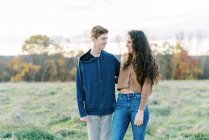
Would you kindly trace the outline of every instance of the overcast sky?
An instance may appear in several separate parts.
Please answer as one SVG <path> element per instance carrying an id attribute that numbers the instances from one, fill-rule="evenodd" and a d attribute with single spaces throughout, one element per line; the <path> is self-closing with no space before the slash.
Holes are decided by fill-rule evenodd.
<path id="1" fill-rule="evenodd" d="M 42 34 L 50 36 L 59 36 L 68 37 L 78 35 L 90 30 L 91 27 L 95 25 L 101 25 L 109 29 L 110 33 L 110 36 L 119 33 L 124 32 L 130 29 L 140 29 L 145 31 L 149 37 L 153 37 L 159 39 L 163 39 L 175 37 L 176 34 L 180 32 L 199 34 L 203 37 L 209 38 L 209 4 L 207 4 L 206 0 L 135 0 L 15 0 L 2 0 L 0 3 L 0 55 L 7 55 L 20 54 L 21 46 L 27 38 L 35 34 Z"/>

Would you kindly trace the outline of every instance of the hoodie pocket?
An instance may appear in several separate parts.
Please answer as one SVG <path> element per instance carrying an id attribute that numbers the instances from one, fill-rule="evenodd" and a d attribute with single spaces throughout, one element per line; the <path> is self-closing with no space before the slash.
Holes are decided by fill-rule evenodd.
<path id="1" fill-rule="evenodd" d="M 87 91 L 88 95 L 86 97 L 86 106 L 87 110 L 92 111 L 98 110 L 97 109 L 99 104 L 99 100 L 98 87 L 96 83 L 96 82 L 92 83 L 91 83 L 89 91 L 90 90 L 88 93 Z"/>

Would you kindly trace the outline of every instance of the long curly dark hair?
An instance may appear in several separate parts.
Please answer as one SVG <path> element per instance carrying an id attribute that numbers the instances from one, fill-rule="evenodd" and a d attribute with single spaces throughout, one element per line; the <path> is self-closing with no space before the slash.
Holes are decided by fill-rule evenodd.
<path id="1" fill-rule="evenodd" d="M 146 79 L 150 81 L 152 85 L 155 84 L 157 84 L 159 80 L 159 70 L 158 65 L 154 57 L 153 57 L 151 49 L 147 39 L 143 31 L 133 30 L 132 30 L 128 32 L 128 35 L 131 37 L 132 41 L 132 45 L 133 53 L 129 53 L 127 61 L 124 64 L 124 65 L 123 69 L 125 70 L 132 64 L 137 77 L 137 81 L 142 87 Z"/>

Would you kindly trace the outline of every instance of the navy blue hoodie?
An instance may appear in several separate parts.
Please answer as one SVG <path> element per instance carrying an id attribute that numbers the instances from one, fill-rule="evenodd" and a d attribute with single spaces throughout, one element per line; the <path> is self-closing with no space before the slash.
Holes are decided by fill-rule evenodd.
<path id="1" fill-rule="evenodd" d="M 88 52 L 83 55 L 78 59 L 77 70 L 76 82 L 77 100 L 78 108 L 80 115 L 80 117 L 83 117 L 87 115 L 104 115 L 113 113 L 115 105 L 115 76 L 119 75 L 120 64 L 116 57 L 109 53 L 103 50 L 102 49 L 101 53 L 99 57 L 89 57 L 90 53 L 90 49 Z"/>

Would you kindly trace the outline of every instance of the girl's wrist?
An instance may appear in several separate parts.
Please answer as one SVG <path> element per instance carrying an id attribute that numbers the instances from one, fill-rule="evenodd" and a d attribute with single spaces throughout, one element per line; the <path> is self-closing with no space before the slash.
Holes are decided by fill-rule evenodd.
<path id="1" fill-rule="evenodd" d="M 144 110 L 138 109 L 138 112 L 144 112 Z"/>

